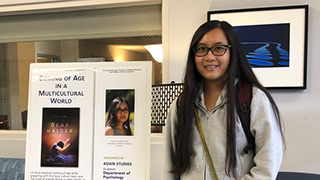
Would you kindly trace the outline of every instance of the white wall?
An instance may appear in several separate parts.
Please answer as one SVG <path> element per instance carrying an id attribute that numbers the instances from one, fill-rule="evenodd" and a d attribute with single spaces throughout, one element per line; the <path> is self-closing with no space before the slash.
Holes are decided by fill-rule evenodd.
<path id="1" fill-rule="evenodd" d="M 281 169 L 283 171 L 293 171 L 315 173 L 320 174 L 320 145 L 319 141 L 320 133 L 320 84 L 318 80 L 320 63 L 319 59 L 319 50 L 320 35 L 319 31 L 320 27 L 320 1 L 316 0 L 284 0 L 280 1 L 276 0 L 227 0 L 201 0 L 201 3 L 193 0 L 165 0 L 163 4 L 167 4 L 167 13 L 163 16 L 168 18 L 167 31 L 164 35 L 164 43 L 168 43 L 167 61 L 164 63 L 168 68 L 167 82 L 172 81 L 181 82 L 187 54 L 187 49 L 191 40 L 191 37 L 198 26 L 207 20 L 207 11 L 212 10 L 222 10 L 264 7 L 309 4 L 309 31 L 307 79 L 307 89 L 298 91 L 273 91 L 271 92 L 277 103 L 280 109 L 285 126 L 285 134 L 287 145 Z"/>
<path id="2" fill-rule="evenodd" d="M 6 131 L 2 130 L 1 132 L 0 130 L 0 145 L 1 143 L 0 150 L 0 158 L 25 158 L 26 137 L 26 131 L 18 131 L 14 130 Z"/>

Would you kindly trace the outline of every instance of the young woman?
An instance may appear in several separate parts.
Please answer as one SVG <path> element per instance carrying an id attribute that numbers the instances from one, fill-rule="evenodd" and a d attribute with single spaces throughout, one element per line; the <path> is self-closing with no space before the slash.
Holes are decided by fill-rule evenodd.
<path id="1" fill-rule="evenodd" d="M 130 126 L 129 118 L 130 116 L 129 105 L 127 101 L 124 97 L 116 97 L 111 103 L 108 110 L 108 115 L 106 123 L 105 134 L 106 135 L 132 135 L 132 132 Z"/>
<path id="2" fill-rule="evenodd" d="M 179 99 L 172 104 L 168 114 L 165 133 L 166 138 L 165 143 L 163 174 L 162 180 L 212 180 L 216 179 L 223 180 L 233 179 L 246 180 L 270 180 L 275 179 L 282 160 L 282 130 L 278 109 L 270 94 L 258 81 L 249 65 L 239 40 L 232 26 L 225 21 L 213 21 L 202 24 L 195 33 L 190 45 L 184 81 L 184 89 Z M 239 80 L 248 82 L 253 85 L 250 117 L 251 121 L 250 130 L 255 139 L 255 148 L 246 154 L 243 150 L 248 143 L 237 112 L 237 96 L 236 84 Z M 195 116 L 196 112 L 201 126 L 211 160 L 208 158 L 196 124 Z M 210 160 L 214 166 L 210 168 Z"/>

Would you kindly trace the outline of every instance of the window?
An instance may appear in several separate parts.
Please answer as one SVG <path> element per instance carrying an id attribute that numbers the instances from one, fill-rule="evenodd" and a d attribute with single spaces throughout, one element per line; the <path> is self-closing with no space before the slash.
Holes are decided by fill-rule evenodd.
<path id="1" fill-rule="evenodd" d="M 0 17 L 0 96 L 0 115 L 5 115 L 8 121 L 0 119 L 0 121 L 6 121 L 9 129 L 23 129 L 23 123 L 28 104 L 29 64 L 47 62 L 51 63 L 89 61 L 153 61 L 153 84 L 157 84 L 161 83 L 161 64 L 154 60 L 150 53 L 143 47 L 146 45 L 157 44 L 161 44 L 161 5 L 147 5 L 145 6 L 139 6 L 104 9 L 86 10 L 78 11 L 6 16 Z M 5 128 L 0 122 L 0 130 Z"/>

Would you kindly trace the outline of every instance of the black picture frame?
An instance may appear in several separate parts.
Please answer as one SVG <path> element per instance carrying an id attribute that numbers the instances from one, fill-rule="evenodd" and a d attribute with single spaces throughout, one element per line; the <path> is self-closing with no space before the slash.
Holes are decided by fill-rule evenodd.
<path id="1" fill-rule="evenodd" d="M 307 89 L 307 56 L 308 34 L 308 17 L 309 5 L 297 5 L 295 6 L 269 7 L 242 9 L 207 11 L 207 21 L 215 20 L 226 21 L 234 27 L 246 52 L 248 60 L 253 68 L 254 73 L 262 84 L 269 89 Z"/>

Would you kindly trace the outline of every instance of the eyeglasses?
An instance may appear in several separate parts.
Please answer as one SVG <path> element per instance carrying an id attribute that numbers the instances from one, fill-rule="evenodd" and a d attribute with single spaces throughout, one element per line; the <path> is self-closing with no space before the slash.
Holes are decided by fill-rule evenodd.
<path id="1" fill-rule="evenodd" d="M 129 110 L 130 109 L 123 109 L 119 108 L 118 110 L 117 108 L 117 114 L 123 114 L 121 113 L 125 114 L 128 114 Z"/>
<path id="2" fill-rule="evenodd" d="M 209 47 L 211 48 L 204 46 L 196 46 L 193 50 L 196 56 L 201 57 L 206 56 L 208 54 L 209 50 L 210 50 L 213 55 L 218 56 L 222 56 L 226 53 L 227 49 L 231 47 L 231 45 L 216 45 L 218 46 Z"/>

